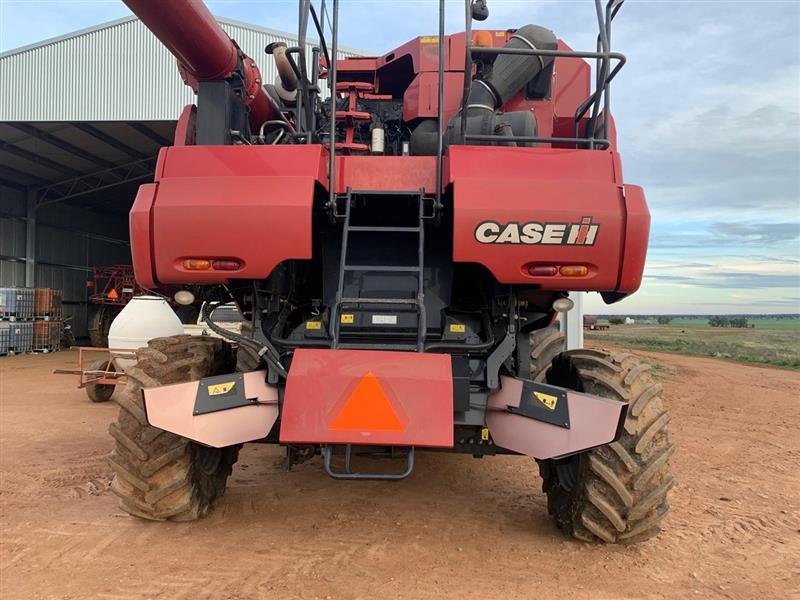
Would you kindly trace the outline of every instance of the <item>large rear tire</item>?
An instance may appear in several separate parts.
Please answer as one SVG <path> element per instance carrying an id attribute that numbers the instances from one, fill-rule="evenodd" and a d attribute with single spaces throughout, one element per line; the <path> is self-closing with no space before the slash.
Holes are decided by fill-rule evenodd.
<path id="1" fill-rule="evenodd" d="M 226 482 L 238 457 L 239 446 L 217 449 L 204 446 L 179 436 L 148 425 L 143 404 L 142 388 L 197 380 L 203 377 L 232 372 L 235 364 L 230 345 L 218 338 L 179 335 L 151 340 L 146 348 L 138 350 L 138 364 L 126 370 L 128 381 L 124 391 L 116 396 L 120 409 L 117 422 L 110 425 L 109 431 L 117 443 L 110 462 L 115 475 L 111 489 L 120 499 L 121 508 L 132 515 L 150 520 L 188 521 L 204 516 L 224 493 Z"/>
<path id="2" fill-rule="evenodd" d="M 546 370 L 550 367 L 554 358 L 565 350 L 565 334 L 561 332 L 558 323 L 544 328 L 532 331 L 529 335 L 530 359 L 530 375 L 533 380 L 538 381 L 542 381 Z"/>
<path id="3" fill-rule="evenodd" d="M 565 352 L 558 356 L 544 375 L 548 383 L 575 390 L 628 402 L 628 413 L 620 440 L 566 459 L 541 461 L 540 470 L 548 500 L 548 510 L 562 531 L 580 540 L 627 544 L 645 540 L 659 533 L 661 522 L 668 510 L 667 495 L 674 483 L 668 463 L 675 449 L 669 442 L 666 426 L 671 415 L 663 408 L 660 386 L 649 376 L 649 366 L 630 354 L 583 349 Z"/>

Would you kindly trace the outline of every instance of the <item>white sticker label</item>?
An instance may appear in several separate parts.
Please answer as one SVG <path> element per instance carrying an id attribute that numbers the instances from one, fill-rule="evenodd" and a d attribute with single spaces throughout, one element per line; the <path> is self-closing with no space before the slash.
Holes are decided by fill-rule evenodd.
<path id="1" fill-rule="evenodd" d="M 397 325 L 397 315 L 372 315 L 372 324 L 386 324 Z"/>

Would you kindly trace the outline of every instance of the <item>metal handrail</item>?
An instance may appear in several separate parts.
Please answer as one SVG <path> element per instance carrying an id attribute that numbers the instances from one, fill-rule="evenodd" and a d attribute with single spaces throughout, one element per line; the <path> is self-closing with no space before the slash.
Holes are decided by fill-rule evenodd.
<path id="1" fill-rule="evenodd" d="M 545 143 L 582 146 L 586 146 L 590 149 L 609 147 L 608 132 L 608 116 L 610 112 L 610 83 L 616 76 L 626 62 L 625 55 L 610 50 L 611 23 L 625 0 L 608 0 L 604 12 L 601 0 L 595 0 L 599 31 L 596 52 L 535 49 L 493 48 L 471 46 L 472 0 L 465 0 L 465 71 L 464 92 L 460 111 L 461 115 L 461 131 L 462 143 L 469 141 L 516 141 L 524 143 Z M 487 134 L 467 134 L 466 129 L 469 90 L 471 85 L 473 60 L 475 55 L 501 55 L 499 54 L 571 58 L 593 58 L 597 60 L 595 91 L 577 109 L 575 115 L 575 138 L 562 138 L 543 136 L 506 136 Z M 595 137 L 601 99 L 603 104 L 603 135 L 599 138 Z M 591 107 L 592 112 L 588 121 L 584 137 L 580 136 L 579 126 L 582 118 Z M 611 69 L 611 60 L 616 60 L 617 64 Z"/>
<path id="2" fill-rule="evenodd" d="M 335 139 L 336 137 L 336 99 L 337 77 L 338 41 L 339 0 L 333 0 L 333 12 L 332 35 L 331 54 L 332 58 L 329 67 L 329 74 L 330 98 L 331 106 L 329 124 L 329 205 L 332 211 L 335 211 L 336 201 L 336 179 L 335 175 L 336 159 Z"/>
<path id="3" fill-rule="evenodd" d="M 444 94 L 444 72 L 445 50 L 444 42 L 445 24 L 445 0 L 439 0 L 438 58 L 437 119 L 437 127 L 438 131 L 437 140 L 436 193 L 436 204 L 434 209 L 437 213 L 441 205 L 441 190 L 443 182 L 443 156 L 444 148 L 443 144 Z"/>
<path id="4" fill-rule="evenodd" d="M 462 144 L 466 144 L 467 138 L 466 132 L 467 128 L 467 104 L 472 81 L 473 55 L 471 49 L 473 0 L 466 0 L 465 5 L 465 58 L 464 79 L 461 112 L 461 130 Z"/>
<path id="5" fill-rule="evenodd" d="M 599 138 L 577 138 L 542 136 L 505 136 L 489 134 L 468 134 L 465 139 L 473 141 L 498 141 L 528 143 L 551 143 L 567 145 L 586 146 L 591 146 L 603 149 L 607 148 L 610 144 L 609 139 Z"/>

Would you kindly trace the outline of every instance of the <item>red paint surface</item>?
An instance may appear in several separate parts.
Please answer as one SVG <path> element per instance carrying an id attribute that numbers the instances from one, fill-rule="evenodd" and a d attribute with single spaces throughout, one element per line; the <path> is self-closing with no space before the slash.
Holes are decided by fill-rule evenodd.
<path id="1" fill-rule="evenodd" d="M 649 238 L 650 217 L 643 190 L 640 186 L 630 185 L 624 186 L 627 215 L 625 230 L 625 237 L 618 291 L 630 294 L 636 291 L 641 285 L 643 269 L 644 269 Z"/>
<path id="2" fill-rule="evenodd" d="M 453 446 L 453 396 L 451 362 L 448 355 L 374 351 L 298 349 L 294 354 L 284 395 L 281 419 L 280 442 L 285 443 L 316 443 L 448 447 Z M 367 406 L 371 398 L 373 406 Z"/>
<path id="3" fill-rule="evenodd" d="M 572 290 L 615 291 L 622 273 L 623 245 L 629 235 L 630 242 L 624 247 L 625 259 L 633 262 L 626 272 L 626 286 L 639 285 L 646 251 L 647 229 L 642 230 L 644 218 L 649 218 L 645 204 L 634 197 L 629 204 L 634 206 L 637 215 L 630 220 L 621 188 L 614 180 L 614 153 L 610 151 L 533 148 L 452 147 L 450 151 L 448 175 L 454 186 L 454 238 L 453 257 L 456 262 L 482 263 L 501 283 L 538 283 L 546 290 Z M 475 239 L 474 230 L 483 221 L 507 222 L 578 223 L 588 216 L 599 226 L 594 245 L 482 244 Z M 590 271 L 586 277 L 531 276 L 527 268 L 530 263 L 557 265 L 587 265 Z"/>
<path id="4" fill-rule="evenodd" d="M 649 229 L 649 215 L 641 188 L 623 185 L 620 159 L 615 150 L 616 132 L 612 118 L 609 128 L 610 150 L 582 150 L 547 147 L 527 148 L 452 146 L 444 159 L 444 202 L 453 204 L 454 232 L 453 261 L 483 264 L 501 283 L 538 284 L 545 290 L 580 290 L 632 293 L 641 283 Z M 312 258 L 311 210 L 315 194 L 328 186 L 328 156 L 321 145 L 282 145 L 278 146 L 181 146 L 162 150 L 156 169 L 156 186 L 144 189 L 131 214 L 132 245 L 138 278 L 149 286 L 160 283 L 223 283 L 232 279 L 265 279 L 282 260 Z M 437 37 L 419 37 L 382 56 L 339 60 L 339 89 L 357 88 L 356 93 L 374 95 L 405 88 L 403 96 L 405 118 L 436 116 Z M 337 156 L 336 190 L 423 191 L 429 195 L 435 194 L 436 157 L 345 155 Z M 586 60 L 557 57 L 551 99 L 527 101 L 522 90 L 503 107 L 504 111 L 534 110 L 541 135 L 574 136 L 574 109 L 589 96 L 590 69 Z M 600 227 L 593 245 L 480 244 L 474 236 L 476 226 L 485 220 L 500 223 L 580 223 L 585 216 Z M 464 34 L 446 37 L 445 121 L 457 112 L 463 84 Z M 233 271 L 186 272 L 181 265 L 185 257 L 240 262 L 242 267 Z M 587 265 L 588 275 L 580 277 L 530 275 L 529 267 L 539 265 L 557 267 Z M 507 31 L 489 31 L 494 46 L 502 46 L 509 37 Z M 184 139 L 188 121 L 186 112 L 179 125 L 179 138 Z M 560 50 L 570 49 L 559 41 Z M 586 230 L 577 239 L 586 240 Z"/>
<path id="5" fill-rule="evenodd" d="M 131 216 L 131 239 L 138 281 L 169 283 L 220 283 L 232 278 L 266 278 L 282 260 L 311 258 L 311 211 L 314 186 L 320 175 L 321 146 L 296 145 L 280 147 L 262 146 L 243 148 L 232 146 L 185 146 L 166 149 L 160 157 L 156 184 L 149 184 L 147 195 L 152 198 L 148 206 L 144 200 L 134 206 Z M 242 267 L 235 271 L 186 271 L 181 263 L 187 258 L 239 261 Z M 152 253 L 150 273 L 146 253 Z"/>
<path id="6" fill-rule="evenodd" d="M 157 189 L 157 183 L 148 183 L 140 186 L 135 200 L 129 215 L 129 227 L 131 243 L 131 252 L 135 276 L 138 283 L 145 288 L 153 288 L 156 284 L 154 277 L 151 246 L 152 233 L 150 220 L 151 210 Z"/>
<path id="7" fill-rule="evenodd" d="M 353 156 L 338 156 L 336 162 L 337 170 L 336 187 L 338 193 L 345 193 L 348 187 L 355 190 L 401 190 L 414 192 L 422 188 L 429 194 L 435 194 L 436 186 L 436 158 L 432 156 Z"/>
<path id="8" fill-rule="evenodd" d="M 196 122 L 196 106 L 191 104 L 185 106 L 177 122 L 174 137 L 173 145 L 177 146 L 194 145 L 196 137 L 195 120 Z"/>

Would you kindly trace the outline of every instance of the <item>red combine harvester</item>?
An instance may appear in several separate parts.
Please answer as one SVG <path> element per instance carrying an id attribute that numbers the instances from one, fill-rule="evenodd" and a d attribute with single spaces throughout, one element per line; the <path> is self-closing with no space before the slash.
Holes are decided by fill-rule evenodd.
<path id="1" fill-rule="evenodd" d="M 183 80 L 197 92 L 197 104 L 183 109 L 173 146 L 161 149 L 154 182 L 141 186 L 130 215 L 133 259 L 138 282 L 187 303 L 203 300 L 207 325 L 226 339 L 175 337 L 152 340 L 131 370 L 118 421 L 109 428 L 116 441 L 114 490 L 126 512 L 148 519 L 187 520 L 204 515 L 222 493 L 242 442 L 283 444 L 288 465 L 320 455 L 327 474 L 340 479 L 401 479 L 411 474 L 419 448 L 484 456 L 519 453 L 538 462 L 550 511 L 561 529 L 579 539 L 631 543 L 658 533 L 672 482 L 668 462 L 673 451 L 665 427 L 669 417 L 645 365 L 629 354 L 584 350 L 565 351 L 555 317 L 572 306 L 567 290 L 596 291 L 612 303 L 638 290 L 644 266 L 650 220 L 642 188 L 623 182 L 608 87 L 626 59 L 610 49 L 611 22 L 623 2 L 595 3 L 599 33 L 596 51 L 575 52 L 543 26 L 527 25 L 515 30 L 473 30 L 471 22 L 488 16 L 484 0 L 466 1 L 465 32 L 444 36 L 444 0 L 439 1 L 439 35 L 419 37 L 383 55 L 338 59 L 338 0 L 329 8 L 300 0 L 299 46 L 268 45 L 280 75 L 274 83 L 263 82 L 255 64 L 221 29 L 200 1 L 124 1 L 176 57 Z M 220 328 L 210 316 L 215 305 L 234 301 L 249 323 L 241 335 Z M 320 40 L 311 47 L 305 39 L 310 23 Z M 323 25 L 332 20 L 329 43 Z"/>

